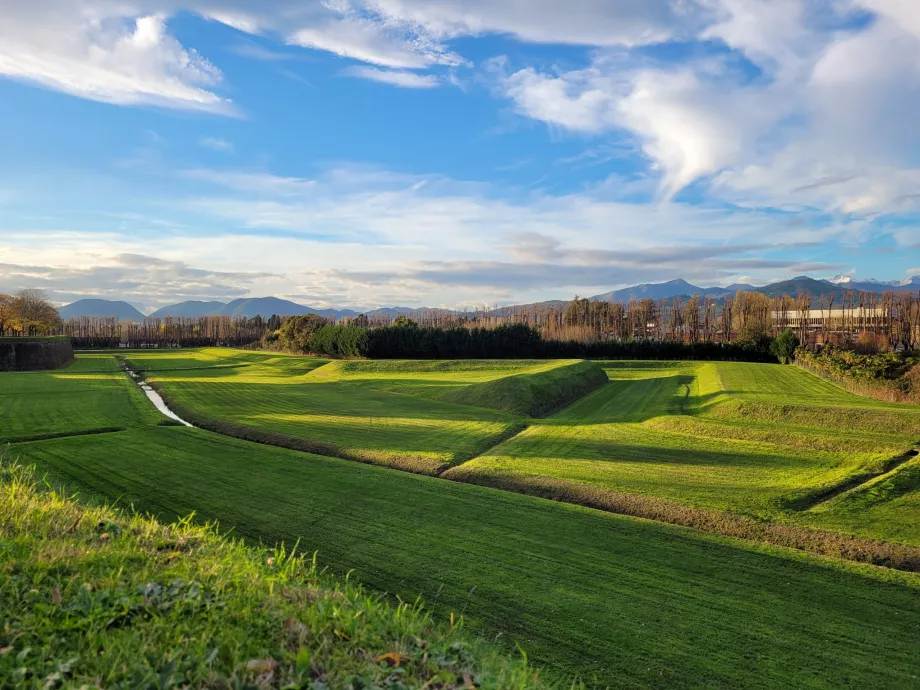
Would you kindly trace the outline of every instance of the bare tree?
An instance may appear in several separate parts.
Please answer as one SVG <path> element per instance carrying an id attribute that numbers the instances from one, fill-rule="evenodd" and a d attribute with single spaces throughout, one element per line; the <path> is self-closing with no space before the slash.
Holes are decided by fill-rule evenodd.
<path id="1" fill-rule="evenodd" d="M 20 290 L 10 301 L 13 329 L 23 335 L 33 336 L 42 333 L 46 333 L 54 329 L 60 319 L 58 311 L 45 298 L 41 291 L 32 289 Z"/>

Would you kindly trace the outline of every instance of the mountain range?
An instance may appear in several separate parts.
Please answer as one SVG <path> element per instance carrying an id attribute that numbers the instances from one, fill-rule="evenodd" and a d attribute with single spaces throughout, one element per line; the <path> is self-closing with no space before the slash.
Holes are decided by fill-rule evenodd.
<path id="1" fill-rule="evenodd" d="M 135 307 L 125 301 L 114 301 L 102 299 L 83 299 L 60 308 L 59 313 L 63 321 L 83 317 L 112 317 L 122 320 L 138 321 L 144 319 L 145 315 Z"/>
<path id="2" fill-rule="evenodd" d="M 759 287 L 747 284 L 735 284 L 724 287 L 699 287 L 680 279 L 659 283 L 640 284 L 589 297 L 591 301 L 627 302 L 634 299 L 668 299 L 676 297 L 707 296 L 720 301 L 735 294 L 739 290 L 760 292 L 772 297 L 810 293 L 812 297 L 831 296 L 842 298 L 847 292 L 856 291 L 878 293 L 920 291 L 920 275 L 901 281 L 855 280 L 848 276 L 841 275 L 829 280 L 821 280 L 803 276 Z M 237 299 L 227 303 L 215 301 L 186 301 L 163 307 L 150 314 L 149 318 L 223 316 L 252 318 L 258 315 L 267 318 L 272 315 L 291 316 L 312 313 L 335 319 L 365 314 L 370 318 L 447 311 L 425 307 L 416 308 L 399 306 L 374 309 L 319 309 L 275 297 Z M 114 317 L 120 320 L 142 320 L 146 316 L 128 302 L 92 298 L 79 300 L 60 309 L 61 318 L 66 319 L 84 317 Z M 564 306 L 568 301 L 554 300 L 539 305 Z"/>

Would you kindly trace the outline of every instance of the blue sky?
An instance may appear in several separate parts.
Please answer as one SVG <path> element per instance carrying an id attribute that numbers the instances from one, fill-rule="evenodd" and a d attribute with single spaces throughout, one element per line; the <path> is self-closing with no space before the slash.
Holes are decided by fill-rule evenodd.
<path id="1" fill-rule="evenodd" d="M 920 19 L 914 0 L 329 0 L 324 2 L 235 0 L 33 0 L 3 4 L 0 14 L 0 291 L 40 286 L 58 303 L 89 295 L 130 301 L 148 310 L 181 299 L 221 299 L 274 294 L 317 306 L 475 306 L 591 295 L 629 284 L 684 278 L 697 284 L 764 283 L 803 274 L 904 279 L 920 272 Z"/>

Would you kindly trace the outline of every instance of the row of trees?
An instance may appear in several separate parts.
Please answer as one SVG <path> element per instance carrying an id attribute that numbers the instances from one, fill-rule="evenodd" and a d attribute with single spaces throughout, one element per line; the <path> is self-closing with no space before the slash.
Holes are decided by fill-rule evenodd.
<path id="1" fill-rule="evenodd" d="M 83 349 L 102 348 L 159 348 L 225 346 L 240 347 L 259 342 L 266 334 L 274 332 L 282 327 L 282 318 L 275 315 L 266 320 L 259 316 L 252 318 L 233 318 L 226 316 L 212 316 L 193 318 L 150 318 L 136 322 L 122 321 L 108 317 L 84 317 L 63 322 L 59 329 L 61 335 L 69 336 L 72 340 L 74 347 Z"/>
<path id="2" fill-rule="evenodd" d="M 755 291 L 740 291 L 733 296 L 720 300 L 707 296 L 678 297 L 658 300 L 645 299 L 614 303 L 575 297 L 570 303 L 554 302 L 461 312 L 426 309 L 404 315 L 424 326 L 447 328 L 458 326 L 490 328 L 513 323 L 525 324 L 537 329 L 546 340 L 591 342 L 597 340 L 660 340 L 688 342 L 730 342 L 774 337 L 788 329 L 803 343 L 811 346 L 827 343 L 849 346 L 863 334 L 872 334 L 882 348 L 898 346 L 909 349 L 920 345 L 920 301 L 917 294 L 888 292 L 883 294 L 853 291 L 814 297 L 808 293 L 771 297 Z M 396 317 L 382 314 L 368 322 L 365 316 L 355 325 L 390 326 Z"/>
<path id="3" fill-rule="evenodd" d="M 673 298 L 666 300 L 633 300 L 625 304 L 592 301 L 576 298 L 562 310 L 552 307 L 541 313 L 525 313 L 515 315 L 523 322 L 536 326 L 547 338 L 585 340 L 608 339 L 626 340 L 637 339 L 674 340 L 691 343 L 707 341 L 728 342 L 774 337 L 787 330 L 792 330 L 801 343 L 815 344 L 832 342 L 842 345 L 853 344 L 864 332 L 878 336 L 878 341 L 911 349 L 920 346 L 920 298 L 915 294 L 848 293 L 838 302 L 833 294 L 814 299 L 808 294 L 770 298 L 760 292 L 739 292 L 732 298 L 726 299 L 720 304 L 710 297 Z"/>
<path id="4" fill-rule="evenodd" d="M 59 326 L 60 316 L 56 308 L 48 302 L 40 291 L 28 289 L 17 292 L 15 295 L 0 294 L 0 337 L 7 335 L 20 336 L 36 336 L 50 334 Z"/>
<path id="5" fill-rule="evenodd" d="M 278 332 L 267 338 L 271 346 L 286 350 L 336 357 L 365 357 L 377 359 L 536 358 L 670 359 L 772 361 L 787 352 L 772 345 L 781 339 L 741 340 L 730 343 L 719 343 L 711 341 L 688 342 L 650 339 L 577 341 L 546 340 L 533 326 L 519 323 L 485 327 L 455 325 L 444 327 L 418 324 L 403 315 L 391 325 L 366 327 L 353 324 L 334 324 L 314 315 L 289 318 Z M 794 337 L 793 341 L 787 349 L 790 355 L 795 346 Z"/>
<path id="6" fill-rule="evenodd" d="M 710 297 L 633 300 L 624 304 L 577 298 L 567 303 L 552 303 L 459 313 L 440 310 L 422 310 L 412 320 L 405 315 L 368 320 L 366 315 L 337 322 L 372 331 L 413 322 L 424 328 L 490 330 L 519 323 L 535 329 L 545 341 L 575 342 L 642 341 L 678 342 L 687 344 L 710 343 L 758 342 L 791 329 L 802 345 L 832 344 L 882 350 L 893 348 L 908 349 L 920 347 L 920 300 L 916 294 L 847 292 L 842 298 L 831 295 L 814 298 L 808 294 L 771 298 L 759 292 L 741 292 L 720 302 Z M 304 352 L 315 331 L 331 322 L 316 314 L 287 318 L 278 316 L 247 318 L 218 317 L 145 319 L 137 322 L 118 321 L 114 318 L 80 318 L 61 323 L 56 310 L 35 290 L 25 290 L 13 296 L 0 295 L 0 334 L 32 335 L 55 334 L 70 336 L 76 347 L 134 347 L 241 346 L 262 342 L 265 346 Z"/>

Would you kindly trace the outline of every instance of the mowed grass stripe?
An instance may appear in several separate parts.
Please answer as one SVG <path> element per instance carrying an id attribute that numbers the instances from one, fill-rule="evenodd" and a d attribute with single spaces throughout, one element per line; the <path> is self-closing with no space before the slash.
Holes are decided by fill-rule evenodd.
<path id="1" fill-rule="evenodd" d="M 258 435 L 260 441 L 272 443 L 270 433 L 279 434 L 278 445 L 295 445 L 290 438 L 319 442 L 313 450 L 324 447 L 341 449 L 330 454 L 432 474 L 475 456 L 523 428 L 522 420 L 503 412 L 455 404 L 365 386 L 360 382 L 334 379 L 319 375 L 323 368 L 306 370 L 313 361 L 301 367 L 296 359 L 263 355 L 263 363 L 251 356 L 247 367 L 176 371 L 159 368 L 157 352 L 141 358 L 129 357 L 131 364 L 147 371 L 149 379 L 177 410 L 211 429 L 244 436 L 231 425 L 240 425 L 269 433 Z M 219 362 L 214 353 L 205 350 L 202 361 Z M 195 353 L 186 353 L 182 361 L 187 365 Z M 228 360 L 238 356 L 231 350 Z M 165 363 L 177 358 L 166 356 Z"/>
<path id="2" fill-rule="evenodd" d="M 821 498 L 884 474 L 912 449 L 920 438 L 920 407 L 865 401 L 793 367 L 738 363 L 646 362 L 602 363 L 612 382 L 553 417 L 534 421 L 526 431 L 457 468 L 446 471 L 444 477 L 568 500 L 586 500 L 590 505 L 705 527 L 710 518 L 688 520 L 675 506 L 681 503 L 693 509 L 725 511 L 754 519 L 839 530 L 861 538 L 920 546 L 920 524 L 906 512 L 912 503 L 903 500 L 876 507 L 877 518 L 861 526 L 857 520 L 818 519 L 796 514 Z M 832 539 L 818 551 L 837 554 L 838 544 Z M 881 516 L 890 511 L 891 531 Z M 733 527 L 725 533 L 757 532 Z M 795 543 L 809 544 L 808 534 Z M 650 497 L 642 508 L 641 497 Z M 905 560 L 899 567 L 911 567 Z"/>
<path id="3" fill-rule="evenodd" d="M 217 520 L 240 536 L 271 543 L 280 540 L 319 550 L 321 562 L 341 572 L 353 569 L 365 584 L 411 599 L 421 593 L 439 614 L 463 611 L 475 628 L 521 644 L 533 658 L 568 673 L 581 672 L 596 684 L 625 687 L 841 687 L 911 687 L 920 673 L 915 641 L 920 630 L 920 601 L 917 577 L 790 556 L 686 530 L 508 493 L 249 444 L 192 429 L 162 427 L 93 438 L 73 438 L 29 444 L 18 449 L 29 459 L 90 491 L 113 497 L 168 518 L 195 511 L 199 520 Z"/>
<path id="4" fill-rule="evenodd" d="M 0 373 L 0 443 L 14 442 L 27 438 L 89 432 L 100 429 L 129 428 L 158 424 L 163 418 L 121 370 L 113 355 L 79 355 L 74 363 L 65 368 L 48 372 Z"/>

